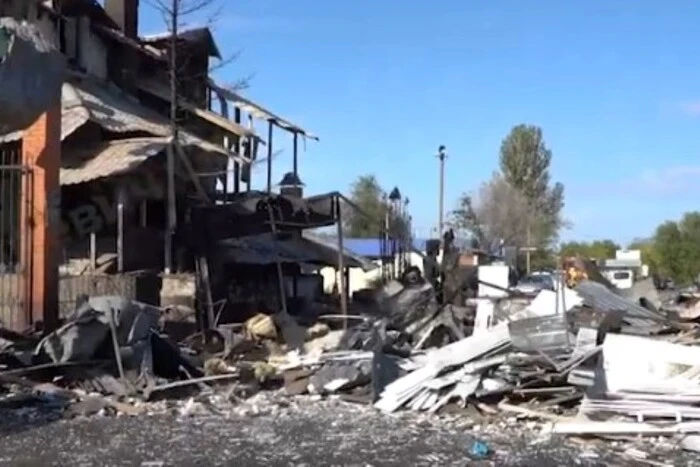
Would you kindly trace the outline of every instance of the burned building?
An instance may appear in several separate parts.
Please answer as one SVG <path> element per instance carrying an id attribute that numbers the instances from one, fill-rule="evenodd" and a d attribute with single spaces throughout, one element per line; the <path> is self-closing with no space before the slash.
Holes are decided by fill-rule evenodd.
<path id="1" fill-rule="evenodd" d="M 180 31 L 174 39 L 169 34 L 147 37 L 138 36 L 139 0 L 106 0 L 103 6 L 95 0 L 50 0 L 32 3 L 17 0 L 0 3 L 0 13 L 36 23 L 46 38 L 64 54 L 68 69 L 60 98 L 54 108 L 27 130 L 0 136 L 2 219 L 0 227 L 0 283 L 3 323 L 18 330 L 37 322 L 55 320 L 59 309 L 71 309 L 76 295 L 114 293 L 133 297 L 139 288 L 137 270 L 168 280 L 168 273 L 182 272 L 191 274 L 195 269 L 191 243 L 183 233 L 194 211 L 244 198 L 251 188 L 250 163 L 257 159 L 259 147 L 267 149 L 267 193 L 271 192 L 273 137 L 275 127 L 291 133 L 294 143 L 294 174 L 297 170 L 297 140 L 316 137 L 237 93 L 216 84 L 209 75 L 210 60 L 221 55 L 210 29 L 202 28 Z M 170 52 L 177 52 L 177 127 L 172 126 L 171 64 Z M 257 136 L 249 123 L 261 119 L 267 126 L 266 139 Z M 174 183 L 170 194 L 167 167 L 168 151 L 172 151 Z M 174 231 L 171 248 L 166 248 L 164 238 Z M 179 138 L 173 142 L 174 128 Z"/>

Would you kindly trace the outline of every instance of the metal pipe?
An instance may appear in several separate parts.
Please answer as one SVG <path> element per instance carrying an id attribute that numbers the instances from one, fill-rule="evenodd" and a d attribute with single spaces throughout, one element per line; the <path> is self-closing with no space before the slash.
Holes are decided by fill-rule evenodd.
<path id="1" fill-rule="evenodd" d="M 269 119 L 268 128 L 268 137 L 267 146 L 268 150 L 267 159 L 267 194 L 271 193 L 272 189 L 272 163 L 273 153 L 272 155 L 273 147 L 273 121 Z"/>
<path id="2" fill-rule="evenodd" d="M 294 131 L 293 136 L 293 172 L 295 181 L 296 181 L 298 174 L 298 133 Z"/>
<path id="3" fill-rule="evenodd" d="M 96 258 L 97 260 L 97 247 L 96 234 L 93 230 L 89 235 L 89 246 L 90 266 L 93 273 L 96 269 L 97 265 Z"/>
<path id="4" fill-rule="evenodd" d="M 117 197 L 117 269 L 120 274 L 124 271 L 124 200 L 125 196 L 124 189 L 118 188 Z"/>

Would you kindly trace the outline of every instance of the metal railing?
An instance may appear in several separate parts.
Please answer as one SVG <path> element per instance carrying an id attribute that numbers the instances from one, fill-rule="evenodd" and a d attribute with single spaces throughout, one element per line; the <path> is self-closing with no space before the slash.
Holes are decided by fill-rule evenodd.
<path id="1" fill-rule="evenodd" d="M 4 327 L 15 330 L 22 330 L 30 324 L 29 287 L 31 264 L 31 240 L 28 234 L 32 216 L 32 181 L 30 168 L 21 164 L 22 158 L 22 142 L 19 140 L 0 144 L 0 320 Z"/>

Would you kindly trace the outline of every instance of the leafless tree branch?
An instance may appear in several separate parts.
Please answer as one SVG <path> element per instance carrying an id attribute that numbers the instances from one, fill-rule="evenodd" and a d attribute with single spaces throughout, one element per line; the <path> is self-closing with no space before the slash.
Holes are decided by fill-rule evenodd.
<path id="1" fill-rule="evenodd" d="M 188 27 L 187 19 L 196 14 L 203 14 L 207 17 L 202 26 L 214 30 L 222 15 L 224 7 L 222 0 L 146 0 L 146 2 L 160 13 L 168 32 L 173 33 L 173 13 L 178 12 L 175 21 L 177 31 L 182 31 Z M 238 60 L 241 56 L 241 51 L 235 51 L 210 66 L 206 72 L 208 76 Z M 178 56 L 176 73 L 180 81 L 184 79 L 197 79 L 205 76 L 196 75 L 185 75 L 191 56 Z M 234 90 L 240 90 L 248 88 L 254 75 L 250 74 L 231 83 L 225 87 Z"/>
<path id="2" fill-rule="evenodd" d="M 477 239 L 482 249 L 493 250 L 499 246 L 501 241 L 510 246 L 522 247 L 526 245 L 528 225 L 536 219 L 536 214 L 532 213 L 524 197 L 498 174 L 494 174 L 488 182 L 483 183 L 474 197 L 467 195 L 463 196 L 457 210 L 452 213 L 452 222 L 455 227 L 470 232 Z"/>

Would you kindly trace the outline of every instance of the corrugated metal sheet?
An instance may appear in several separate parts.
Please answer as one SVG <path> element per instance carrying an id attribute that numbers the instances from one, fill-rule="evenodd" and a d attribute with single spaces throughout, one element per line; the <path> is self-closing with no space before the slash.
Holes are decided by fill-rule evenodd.
<path id="1" fill-rule="evenodd" d="M 117 133 L 140 131 L 146 132 L 156 136 L 166 136 L 170 134 L 169 123 L 167 119 L 141 105 L 136 99 L 122 93 L 117 89 L 108 89 L 87 80 L 64 85 L 73 88 L 82 101 L 82 106 L 88 110 L 92 121 L 109 131 Z"/>
<path id="2" fill-rule="evenodd" d="M 82 101 L 78 93 L 71 85 L 64 83 L 62 90 L 61 107 L 62 105 L 62 116 L 61 139 L 63 140 L 87 122 L 90 118 L 90 113 L 86 108 L 82 106 Z M 0 136 L 0 143 L 19 140 L 23 135 L 23 131 L 18 131 L 6 135 Z"/>
<path id="3" fill-rule="evenodd" d="M 64 83 L 62 94 L 62 140 L 70 135 L 88 121 L 92 121 L 107 130 L 116 133 L 137 132 L 146 132 L 156 136 L 170 136 L 170 125 L 167 119 L 145 107 L 133 98 L 114 88 L 109 89 L 88 80 L 81 80 L 73 83 Z M 231 156 L 242 164 L 247 164 L 247 159 L 233 155 L 222 146 L 204 140 L 184 130 L 180 130 L 180 141 L 185 145 L 195 146 L 204 151 L 224 156 Z M 19 139 L 23 133 L 14 133 L 0 137 L 0 143 Z"/>
<path id="4" fill-rule="evenodd" d="M 166 118 L 147 108 L 131 97 L 122 93 L 117 95 L 116 91 L 110 91 L 94 83 L 84 81 L 75 84 L 75 88 L 83 101 L 83 106 L 89 110 L 91 120 L 108 130 L 119 133 L 137 131 L 144 131 L 157 136 L 165 136 L 170 135 L 170 123 Z M 232 154 L 222 146 L 208 142 L 184 130 L 179 130 L 181 144 L 195 146 L 204 151 L 221 155 L 232 157 L 242 164 L 248 163 L 246 159 Z"/>
<path id="5" fill-rule="evenodd" d="M 60 185 L 70 185 L 82 183 L 100 178 L 127 172 L 139 166 L 149 158 L 163 151 L 171 139 L 167 137 L 154 137 L 152 138 L 143 138 L 120 140 L 104 143 L 96 147 L 77 151 L 64 151 L 62 155 L 62 167 L 60 173 Z"/>
<path id="6" fill-rule="evenodd" d="M 575 290 L 580 294 L 584 301 L 584 305 L 603 311 L 623 310 L 627 312 L 623 320 L 632 326 L 642 329 L 648 329 L 650 333 L 659 329 L 663 323 L 667 321 L 665 317 L 660 313 L 649 310 L 639 305 L 616 294 L 603 285 L 594 281 L 587 280 L 580 283 Z"/>
<path id="7" fill-rule="evenodd" d="M 157 136 L 167 136 L 169 132 L 167 120 L 157 115 L 145 115 L 148 111 L 138 104 L 130 102 L 125 98 L 113 94 L 85 81 L 77 84 L 64 83 L 62 90 L 62 140 L 69 136 L 88 121 L 93 121 L 109 131 L 120 133 L 136 131 L 144 131 Z M 22 133 L 18 132 L 20 138 Z"/>
<path id="8" fill-rule="evenodd" d="M 222 241 L 222 256 L 232 261 L 243 264 L 255 264 L 259 265 L 274 264 L 278 258 L 285 263 L 304 263 L 322 265 L 337 266 L 337 249 L 323 243 L 304 237 L 292 237 L 280 238 L 276 242 L 271 233 Z M 368 263 L 353 255 L 345 253 L 345 266 L 362 268 L 369 267 Z"/>
<path id="9" fill-rule="evenodd" d="M 79 106 L 62 109 L 62 116 L 61 139 L 62 141 L 90 120 L 90 112 L 85 107 Z"/>

